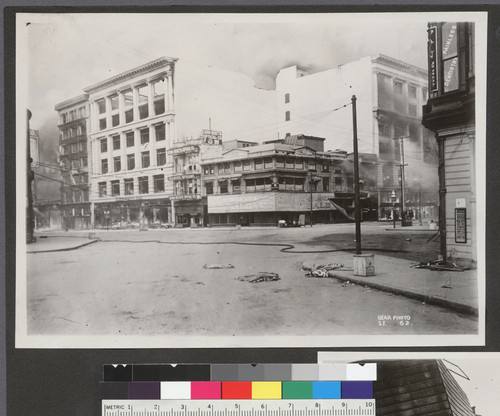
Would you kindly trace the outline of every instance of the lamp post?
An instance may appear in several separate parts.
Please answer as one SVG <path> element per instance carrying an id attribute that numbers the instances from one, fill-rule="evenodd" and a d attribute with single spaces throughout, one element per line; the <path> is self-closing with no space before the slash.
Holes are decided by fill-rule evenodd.
<path id="1" fill-rule="evenodd" d="M 310 169 L 308 170 L 309 180 L 310 202 L 310 225 L 312 228 L 313 224 L 313 183 L 316 181 L 313 181 L 313 173 L 317 172 L 316 169 Z"/>
<path id="2" fill-rule="evenodd" d="M 393 222 L 393 226 L 394 230 L 396 228 L 395 224 L 396 224 L 395 214 L 395 210 L 396 194 L 394 190 L 392 190 L 390 198 L 391 198 L 392 204 L 392 212 Z"/>

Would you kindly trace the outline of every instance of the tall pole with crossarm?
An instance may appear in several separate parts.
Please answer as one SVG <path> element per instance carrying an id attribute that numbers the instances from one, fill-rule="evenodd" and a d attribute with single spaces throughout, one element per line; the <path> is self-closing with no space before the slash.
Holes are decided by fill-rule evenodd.
<path id="1" fill-rule="evenodd" d="M 355 207 L 355 230 L 356 250 L 356 254 L 361 254 L 361 229 L 360 225 L 361 221 L 360 195 L 359 180 L 359 170 L 358 161 L 359 157 L 358 152 L 357 126 L 356 109 L 356 97 L 354 94 L 351 99 L 352 105 L 353 127 L 353 140 L 354 162 L 354 189 L 355 193 L 354 197 Z"/>

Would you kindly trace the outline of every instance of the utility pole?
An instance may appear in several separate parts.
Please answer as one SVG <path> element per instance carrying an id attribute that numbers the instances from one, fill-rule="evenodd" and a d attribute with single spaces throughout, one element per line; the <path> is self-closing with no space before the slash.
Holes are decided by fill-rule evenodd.
<path id="1" fill-rule="evenodd" d="M 405 212 L 405 170 L 404 170 L 406 165 L 404 159 L 404 141 L 405 137 L 401 136 L 393 139 L 397 140 L 401 140 L 400 147 L 400 159 L 401 181 L 401 225 L 405 227 L 405 221 L 406 217 Z"/>
<path id="2" fill-rule="evenodd" d="M 359 157 L 358 152 L 357 126 L 356 111 L 356 97 L 354 94 L 351 99 L 352 105 L 353 129 L 353 140 L 354 162 L 354 188 L 355 193 L 354 197 L 355 207 L 355 230 L 356 250 L 356 254 L 361 254 L 361 229 L 360 225 L 361 219 L 360 196 L 359 179 L 359 170 L 358 161 Z"/>
<path id="3" fill-rule="evenodd" d="M 32 114 L 28 108 L 27 113 L 27 132 L 26 130 L 27 138 L 27 193 L 27 201 L 26 224 L 27 227 L 26 232 L 26 238 L 28 244 L 34 242 L 34 222 L 33 203 L 32 184 L 34 177 L 34 173 L 32 169 L 31 147 L 30 144 L 30 121 Z"/>

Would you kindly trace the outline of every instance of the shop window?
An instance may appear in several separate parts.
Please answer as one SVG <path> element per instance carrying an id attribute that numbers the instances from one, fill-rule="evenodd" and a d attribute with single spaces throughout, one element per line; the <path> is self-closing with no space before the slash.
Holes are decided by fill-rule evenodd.
<path id="1" fill-rule="evenodd" d="M 150 165 L 150 152 L 148 151 L 146 151 L 141 153 L 142 164 L 142 168 L 148 168 Z"/>
<path id="2" fill-rule="evenodd" d="M 126 146 L 129 147 L 133 147 L 135 143 L 134 131 L 130 131 L 126 133 Z"/>
<path id="3" fill-rule="evenodd" d="M 162 124 L 155 125 L 155 135 L 156 141 L 160 141 L 165 140 L 165 124 L 161 123 Z"/>
<path id="4" fill-rule="evenodd" d="M 134 154 L 131 154 L 127 155 L 127 168 L 128 170 L 132 170 L 135 169 L 135 156 Z"/>
<path id="5" fill-rule="evenodd" d="M 103 197 L 107 195 L 107 193 L 106 182 L 99 182 L 98 185 L 98 191 L 99 197 Z"/>
<path id="6" fill-rule="evenodd" d="M 139 177 L 138 182 L 139 180 L 139 193 L 141 194 L 145 194 L 149 193 L 149 184 L 148 177 Z"/>
<path id="7" fill-rule="evenodd" d="M 113 146 L 113 150 L 119 150 L 121 145 L 120 135 L 116 135 L 112 137 Z"/>
<path id="8" fill-rule="evenodd" d="M 124 189 L 125 195 L 132 195 L 134 194 L 133 179 L 131 178 L 127 179 L 124 179 Z"/>
<path id="9" fill-rule="evenodd" d="M 154 192 L 156 193 L 163 192 L 165 191 L 164 180 L 164 175 L 156 175 L 153 177 L 154 185 Z"/>
<path id="10" fill-rule="evenodd" d="M 207 195 L 212 195 L 214 192 L 213 186 L 213 182 L 205 182 L 205 190 Z"/>
<path id="11" fill-rule="evenodd" d="M 140 130 L 140 136 L 141 144 L 144 144 L 149 142 L 149 128 L 144 128 Z"/>
<path id="12" fill-rule="evenodd" d="M 102 159 L 101 162 L 101 174 L 105 174 L 108 173 L 108 160 L 106 159 Z"/>
<path id="13" fill-rule="evenodd" d="M 120 187 L 119 180 L 113 180 L 115 181 L 111 181 L 111 190 L 112 196 L 119 196 L 120 194 Z"/>
<path id="14" fill-rule="evenodd" d="M 100 140 L 100 145 L 101 153 L 106 153 L 108 149 L 107 138 L 104 138 Z"/>
<path id="15" fill-rule="evenodd" d="M 118 157 L 114 157 L 114 172 L 119 172 L 121 169 L 121 158 L 119 155 Z"/>
<path id="16" fill-rule="evenodd" d="M 161 166 L 166 164 L 166 152 L 165 148 L 161 148 L 163 149 L 157 149 L 157 166 Z"/>

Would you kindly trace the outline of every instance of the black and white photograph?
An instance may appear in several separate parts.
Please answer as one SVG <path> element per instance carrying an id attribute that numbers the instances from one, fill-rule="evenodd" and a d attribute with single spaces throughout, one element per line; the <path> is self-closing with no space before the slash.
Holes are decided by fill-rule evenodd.
<path id="1" fill-rule="evenodd" d="M 486 12 L 356 13 L 19 13 L 16 20 L 16 195 L 17 213 L 16 278 L 16 348 L 132 348 L 434 346 L 484 345 L 485 298 Z"/>

